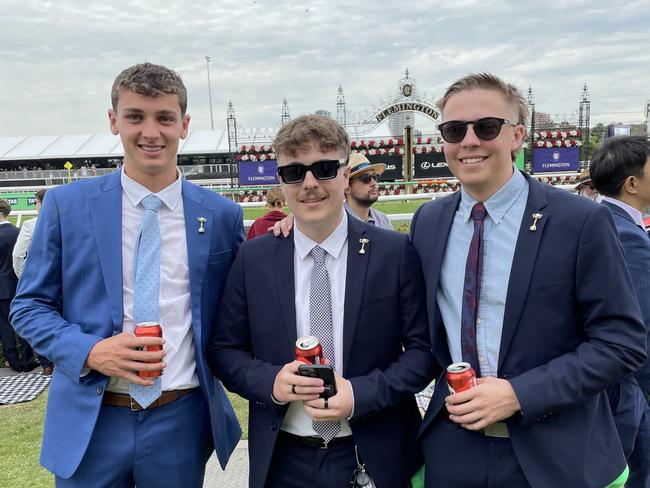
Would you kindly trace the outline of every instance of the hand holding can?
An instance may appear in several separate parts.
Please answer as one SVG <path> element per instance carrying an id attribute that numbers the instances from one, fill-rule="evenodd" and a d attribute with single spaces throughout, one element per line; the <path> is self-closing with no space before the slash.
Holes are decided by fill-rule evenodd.
<path id="1" fill-rule="evenodd" d="M 470 364 L 466 362 L 461 362 L 457 363 L 454 363 L 448 366 L 446 374 L 449 392 L 452 394 L 456 394 L 469 389 L 477 385 L 476 374 Z"/>
<path id="2" fill-rule="evenodd" d="M 135 337 L 153 337 L 162 338 L 162 329 L 159 323 L 153 322 L 144 322 L 136 324 L 134 332 Z M 137 375 L 142 378 L 148 378 L 162 376 L 162 370 L 155 370 L 153 371 L 137 371 Z M 162 351 L 163 347 L 162 345 L 152 345 L 144 347 L 140 347 L 139 350 L 150 352 L 155 352 Z M 147 362 L 152 363 L 160 362 L 158 360 L 149 361 Z"/>

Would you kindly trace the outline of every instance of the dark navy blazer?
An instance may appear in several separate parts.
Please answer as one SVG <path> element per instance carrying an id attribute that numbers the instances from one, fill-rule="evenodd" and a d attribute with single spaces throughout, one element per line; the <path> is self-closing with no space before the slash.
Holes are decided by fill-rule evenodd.
<path id="1" fill-rule="evenodd" d="M 610 213 L 602 206 L 541 183 L 525 175 L 529 184 L 529 194 L 516 246 L 508 287 L 498 366 L 498 376 L 511 382 L 521 405 L 521 413 L 508 419 L 511 442 L 524 473 L 532 487 L 570 486 L 603 487 L 619 476 L 625 467 L 625 461 L 610 410 L 605 390 L 624 376 L 639 368 L 645 360 L 646 332 Z M 451 361 L 444 325 L 435 299 L 448 235 L 460 200 L 459 193 L 421 206 L 413 220 L 411 237 L 421 259 L 427 290 L 428 310 L 433 348 L 442 372 Z M 428 432 L 439 427 L 447 389 L 442 375 L 422 425 L 420 441 L 426 444 Z M 542 214 L 533 232 L 533 212 Z"/>

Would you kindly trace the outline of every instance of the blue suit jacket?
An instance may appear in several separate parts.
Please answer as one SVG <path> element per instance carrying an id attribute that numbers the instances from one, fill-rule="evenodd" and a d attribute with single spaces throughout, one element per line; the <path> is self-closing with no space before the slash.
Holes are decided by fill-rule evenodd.
<path id="1" fill-rule="evenodd" d="M 521 405 L 521 413 L 507 420 L 513 447 L 525 475 L 533 487 L 567 486 L 602 487 L 614 480 L 625 468 L 625 460 L 612 418 L 605 390 L 644 363 L 646 333 L 610 213 L 603 207 L 527 177 L 530 191 L 515 250 L 508 288 L 498 364 L 498 376 L 511 382 Z M 459 193 L 425 204 L 417 211 L 412 224 L 412 240 L 421 258 L 427 288 L 428 310 L 433 348 L 442 372 L 451 362 L 444 325 L 435 299 L 448 235 L 461 197 Z M 439 427 L 447 388 L 442 374 L 423 422 L 420 440 L 426 444 L 428 432 Z M 543 214 L 534 231 L 529 230 L 536 212 Z"/>
<path id="2" fill-rule="evenodd" d="M 18 333 L 30 342 L 38 352 L 51 359 L 56 365 L 50 388 L 41 455 L 42 465 L 62 478 L 69 478 L 76 470 L 86 450 L 93 431 L 108 378 L 95 371 L 81 378 L 81 373 L 90 350 L 100 340 L 121 332 L 123 315 L 120 171 L 105 176 L 48 190 L 38 221 L 30 253 L 12 307 L 11 320 Z M 221 465 L 225 465 L 241 434 L 236 417 L 220 383 L 213 378 L 205 360 L 207 341 L 212 329 L 225 279 L 243 237 L 242 212 L 238 205 L 184 180 L 182 186 L 189 265 L 192 325 L 194 336 L 196 366 L 202 392 L 209 406 L 214 443 Z M 205 233 L 198 233 L 197 217 L 206 217 Z"/>
<path id="3" fill-rule="evenodd" d="M 351 381 L 354 393 L 354 413 L 350 426 L 362 457 L 378 486 L 401 487 L 421 464 L 415 441 L 421 420 L 413 394 L 428 384 L 433 375 L 434 362 L 428 337 L 423 285 L 417 255 L 405 235 L 371 226 L 353 218 L 348 218 L 348 248 L 343 331 L 343 376 Z M 266 479 L 277 436 L 287 408 L 272 401 L 271 396 L 275 377 L 283 365 L 295 359 L 296 322 L 294 278 L 294 236 L 284 239 L 267 235 L 244 243 L 231 270 L 219 315 L 219 325 L 209 346 L 208 359 L 215 373 L 228 388 L 249 400 L 250 487 L 262 488 Z M 368 239 L 365 254 L 359 254 L 361 237 Z"/>
<path id="4" fill-rule="evenodd" d="M 650 326 L 650 239 L 644 230 L 637 225 L 629 214 L 619 206 L 604 201 L 603 204 L 611 210 L 624 252 L 625 258 L 639 302 L 644 322 L 646 327 Z M 638 383 L 644 391 L 646 396 L 650 395 L 650 361 L 646 361 L 645 365 L 635 373 Z M 650 345 L 650 329 L 647 338 L 647 344 Z"/>

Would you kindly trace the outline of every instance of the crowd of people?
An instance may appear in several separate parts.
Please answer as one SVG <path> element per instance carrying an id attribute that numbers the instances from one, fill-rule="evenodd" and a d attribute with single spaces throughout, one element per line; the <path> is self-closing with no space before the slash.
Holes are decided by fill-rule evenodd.
<path id="1" fill-rule="evenodd" d="M 413 218 L 410 236 L 390 230 L 390 220 L 371 206 L 378 198 L 377 179 L 385 168 L 351 152 L 349 136 L 335 120 L 317 115 L 301 116 L 282 126 L 274 140 L 282 191 L 268 192 L 269 211 L 245 242 L 240 206 L 181 178 L 177 165 L 178 141 L 188 135 L 187 91 L 178 75 L 168 68 L 144 62 L 119 73 L 111 90 L 110 128 L 123 141 L 124 165 L 118 172 L 48 190 L 10 312 L 10 322 L 20 336 L 54 364 L 40 462 L 55 475 L 57 487 L 202 487 L 207 458 L 214 452 L 224 468 L 242 433 L 223 386 L 249 401 L 249 485 L 254 488 L 331 487 L 591 487 L 648 486 L 648 300 L 650 240 L 637 216 L 650 202 L 650 143 L 644 138 L 615 137 L 595 154 L 590 167 L 593 186 L 604 196 L 601 204 L 539 182 L 513 167 L 528 122 L 527 104 L 517 88 L 492 74 L 470 74 L 450 84 L 439 103 L 446 161 L 462 188 L 452 195 L 423 204 Z M 446 368 L 462 361 L 476 373 L 475 386 L 457 393 L 447 389 Z M 295 351 L 305 336 L 317 337 L 319 364 L 304 364 Z M 435 379 L 435 389 L 424 418 L 419 412 L 414 395 Z M 136 333 L 156 325 L 163 331 L 161 336 Z"/>

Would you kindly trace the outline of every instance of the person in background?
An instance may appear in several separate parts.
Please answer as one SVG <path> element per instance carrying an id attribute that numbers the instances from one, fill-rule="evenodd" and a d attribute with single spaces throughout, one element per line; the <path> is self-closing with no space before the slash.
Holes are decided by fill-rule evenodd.
<path id="1" fill-rule="evenodd" d="M 650 238 L 645 232 L 642 212 L 650 205 L 650 142 L 646 136 L 618 136 L 607 140 L 594 152 L 590 165 L 590 171 L 595 188 L 602 196 L 602 204 L 611 210 L 627 264 L 640 306 L 646 327 L 650 329 Z M 634 375 L 630 374 L 609 389 L 610 404 L 630 470 L 630 477 L 625 486 L 629 488 L 638 488 L 650 486 L 650 408 L 647 403 L 650 398 L 650 360 L 646 362 Z M 650 332 L 645 340 L 650 339 Z"/>
<path id="2" fill-rule="evenodd" d="M 383 163 L 379 163 L 371 164 L 369 160 L 363 155 L 358 153 L 350 154 L 348 165 L 350 172 L 349 186 L 345 190 L 346 201 L 344 205 L 349 214 L 356 218 L 378 227 L 392 230 L 393 226 L 389 218 L 382 212 L 372 208 L 372 206 L 378 199 L 379 195 L 378 184 L 381 175 L 385 170 L 387 166 Z"/>
<path id="3" fill-rule="evenodd" d="M 600 198 L 599 192 L 595 187 L 593 183 L 591 178 L 589 169 L 584 169 L 580 175 L 579 182 L 574 188 L 578 195 L 585 197 L 597 202 Z"/>
<path id="4" fill-rule="evenodd" d="M 23 270 L 26 257 L 31 244 L 33 235 L 37 220 L 37 217 L 26 221 L 21 225 L 17 240 L 12 252 L 13 268 L 19 280 Z M 43 374 L 50 375 L 53 373 L 53 363 L 43 355 L 37 354 L 38 360 L 43 370 Z M 35 205 L 37 213 L 39 212 L 47 189 L 41 189 L 35 193 Z"/>
<path id="5" fill-rule="evenodd" d="M 13 268 L 11 255 L 19 233 L 19 229 L 8 221 L 8 217 L 11 211 L 11 205 L 5 200 L 0 198 L 0 339 L 2 343 L 3 355 L 5 359 L 5 367 L 9 367 L 15 371 L 24 372 L 30 371 L 38 366 L 32 349 L 28 342 L 17 336 L 9 320 L 10 306 L 15 294 L 18 280 Z"/>
<path id="6" fill-rule="evenodd" d="M 277 222 L 285 218 L 286 216 L 282 209 L 286 204 L 286 199 L 280 187 L 270 189 L 267 193 L 266 198 L 267 206 L 271 211 L 255 220 L 249 229 L 247 235 L 247 240 L 266 234 L 269 228 L 273 226 Z"/>

